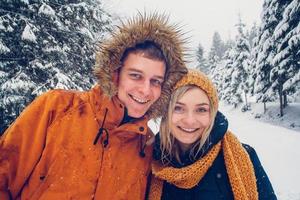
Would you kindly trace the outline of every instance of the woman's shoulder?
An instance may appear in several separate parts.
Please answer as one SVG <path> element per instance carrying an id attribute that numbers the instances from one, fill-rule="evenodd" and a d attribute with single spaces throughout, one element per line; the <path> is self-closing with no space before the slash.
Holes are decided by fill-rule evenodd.
<path id="1" fill-rule="evenodd" d="M 243 143 L 242 143 L 242 145 L 244 148 L 248 153 L 248 154 L 252 154 L 257 152 L 255 150 L 251 145 Z"/>
<path id="2" fill-rule="evenodd" d="M 247 152 L 251 160 L 254 165 L 259 163 L 260 165 L 260 162 L 257 154 L 255 148 L 248 144 L 242 143 L 242 145 Z"/>

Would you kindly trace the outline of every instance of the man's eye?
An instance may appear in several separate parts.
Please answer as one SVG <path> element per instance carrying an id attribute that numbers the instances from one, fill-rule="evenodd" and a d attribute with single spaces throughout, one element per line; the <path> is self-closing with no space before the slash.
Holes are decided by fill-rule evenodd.
<path id="1" fill-rule="evenodd" d="M 151 80 L 152 85 L 157 86 L 161 86 L 162 85 L 162 81 L 154 79 L 155 80 Z"/>
<path id="2" fill-rule="evenodd" d="M 128 75 L 130 76 L 130 77 L 134 79 L 140 79 L 142 76 L 140 74 L 132 73 Z"/>

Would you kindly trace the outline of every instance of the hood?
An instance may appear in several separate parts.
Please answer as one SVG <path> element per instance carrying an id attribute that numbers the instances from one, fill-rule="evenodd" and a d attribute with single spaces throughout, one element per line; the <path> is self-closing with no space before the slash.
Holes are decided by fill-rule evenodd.
<path id="1" fill-rule="evenodd" d="M 117 30 L 112 31 L 110 39 L 103 42 L 100 46 L 99 50 L 96 54 L 96 63 L 94 71 L 102 90 L 107 96 L 112 97 L 117 94 L 117 88 L 114 75 L 121 66 L 121 58 L 123 54 L 128 47 L 132 47 L 139 43 L 143 42 L 147 40 L 152 41 L 158 46 L 160 47 L 166 59 L 167 66 L 164 83 L 162 87 L 162 92 L 160 97 L 151 107 L 147 113 L 148 116 L 155 118 L 160 116 L 165 112 L 166 106 L 169 100 L 171 91 L 175 84 L 187 71 L 185 64 L 184 57 L 186 56 L 184 43 L 188 42 L 183 37 L 182 31 L 175 25 L 169 24 L 168 17 L 164 15 L 152 14 L 148 15 L 139 13 L 135 18 L 130 19 L 125 22 L 121 22 L 121 25 L 117 27 Z"/>
<path id="2" fill-rule="evenodd" d="M 211 131 L 210 135 L 208 139 L 203 146 L 201 150 L 201 152 L 198 156 L 197 159 L 204 156 L 211 148 L 221 140 L 222 140 L 228 128 L 228 121 L 224 115 L 220 112 L 218 111 L 216 116 L 215 119 L 214 125 Z M 181 158 L 183 164 L 178 163 L 175 159 L 171 159 L 171 165 L 175 167 L 183 167 L 191 164 L 196 161 L 190 160 L 189 155 L 188 157 L 189 153 L 188 151 L 185 157 Z M 160 160 L 162 152 L 161 153 L 160 146 L 160 140 L 159 135 L 158 133 L 155 137 L 154 149 L 153 156 L 154 160 Z"/>
<path id="3" fill-rule="evenodd" d="M 202 72 L 196 69 L 189 69 L 187 74 L 179 81 L 176 84 L 174 90 L 178 89 L 180 87 L 188 85 L 195 85 L 197 86 L 205 92 L 210 100 L 211 104 L 212 102 L 212 107 L 214 108 L 215 112 L 217 112 L 219 104 L 218 95 L 217 90 L 214 84 L 210 78 Z"/>

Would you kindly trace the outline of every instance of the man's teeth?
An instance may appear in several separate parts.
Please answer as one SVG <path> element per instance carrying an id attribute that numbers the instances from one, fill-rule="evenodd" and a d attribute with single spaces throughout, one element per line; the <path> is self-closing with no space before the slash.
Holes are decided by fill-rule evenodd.
<path id="1" fill-rule="evenodd" d="M 139 103 L 144 103 L 142 104 L 149 102 L 149 100 L 144 100 L 137 97 L 131 95 L 132 99 L 138 102 Z"/>
<path id="2" fill-rule="evenodd" d="M 187 132 L 193 132 L 198 129 L 196 128 L 186 128 L 180 127 L 181 129 Z"/>

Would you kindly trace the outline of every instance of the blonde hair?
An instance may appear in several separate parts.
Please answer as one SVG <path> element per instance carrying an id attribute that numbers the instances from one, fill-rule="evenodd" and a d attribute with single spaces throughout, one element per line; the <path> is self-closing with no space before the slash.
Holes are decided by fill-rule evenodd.
<path id="1" fill-rule="evenodd" d="M 202 90 L 200 87 L 192 84 L 188 84 L 180 87 L 175 90 L 172 94 L 168 106 L 168 110 L 167 114 L 162 117 L 160 128 L 160 148 L 162 152 L 161 156 L 161 160 L 164 164 L 168 164 L 172 161 L 170 160 L 176 158 L 177 162 L 182 163 L 180 157 L 181 151 L 179 146 L 179 142 L 176 139 L 172 134 L 171 131 L 172 115 L 177 101 L 189 90 L 193 88 L 198 88 Z M 206 141 L 208 140 L 210 133 L 214 124 L 214 120 L 217 112 L 214 107 L 210 98 L 209 97 L 210 105 L 210 111 L 211 123 L 209 127 L 205 130 L 201 136 L 200 140 L 198 140 L 192 144 L 190 149 L 189 154 L 190 159 L 195 160 L 197 156 L 201 151 L 201 149 Z"/>

